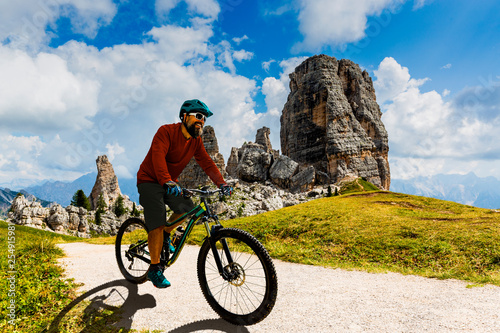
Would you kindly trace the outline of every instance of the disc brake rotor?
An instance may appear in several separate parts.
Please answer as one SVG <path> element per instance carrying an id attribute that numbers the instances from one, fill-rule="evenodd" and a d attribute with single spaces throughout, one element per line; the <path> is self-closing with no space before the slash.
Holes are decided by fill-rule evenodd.
<path id="1" fill-rule="evenodd" d="M 244 284 L 246 276 L 245 277 L 245 272 L 243 268 L 240 264 L 236 263 L 233 263 L 228 265 L 223 269 L 227 272 L 228 276 L 228 277 L 227 281 L 231 284 L 238 287 Z"/>

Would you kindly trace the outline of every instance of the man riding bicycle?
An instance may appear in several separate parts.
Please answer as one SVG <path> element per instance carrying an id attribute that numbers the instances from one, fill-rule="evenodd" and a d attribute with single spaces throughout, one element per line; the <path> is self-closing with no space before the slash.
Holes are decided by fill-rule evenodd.
<path id="1" fill-rule="evenodd" d="M 157 288 L 165 288 L 171 285 L 163 274 L 163 270 L 160 266 L 160 256 L 164 240 L 168 242 L 169 252 L 175 252 L 170 239 L 170 232 L 183 222 L 183 220 L 170 227 L 165 227 L 166 215 L 166 204 L 173 212 L 168 221 L 174 221 L 195 207 L 191 199 L 183 196 L 181 188 L 177 183 L 177 179 L 186 166 L 193 157 L 215 184 L 227 195 L 231 194 L 232 188 L 226 183 L 217 167 L 205 150 L 201 136 L 206 118 L 214 115 L 204 103 L 198 99 L 184 101 L 181 107 L 179 115 L 182 122 L 161 126 L 155 135 L 150 148 L 137 174 L 137 184 L 139 195 L 139 202 L 143 206 L 145 222 L 148 229 L 148 243 L 151 261 L 148 277 Z"/>

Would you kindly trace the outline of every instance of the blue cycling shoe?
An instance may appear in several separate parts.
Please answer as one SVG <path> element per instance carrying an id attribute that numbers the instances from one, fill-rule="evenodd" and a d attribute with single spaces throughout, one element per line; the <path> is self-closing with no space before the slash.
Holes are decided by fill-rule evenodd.
<path id="1" fill-rule="evenodd" d="M 151 269 L 148 273 L 148 279 L 152 282 L 155 287 L 160 288 L 166 288 L 171 286 L 170 282 L 167 280 L 160 269 Z"/>

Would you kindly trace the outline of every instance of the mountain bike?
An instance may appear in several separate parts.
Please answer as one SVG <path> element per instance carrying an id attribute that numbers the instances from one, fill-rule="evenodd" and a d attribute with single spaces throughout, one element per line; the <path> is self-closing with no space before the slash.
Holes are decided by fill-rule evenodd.
<path id="1" fill-rule="evenodd" d="M 278 289 L 277 276 L 273 262 L 266 249 L 254 236 L 243 230 L 232 228 L 224 228 L 209 203 L 209 198 L 218 194 L 222 197 L 221 189 L 214 190 L 204 189 L 183 189 L 183 193 L 188 196 L 198 195 L 201 201 L 196 207 L 173 222 L 166 222 L 165 226 L 173 226 L 188 216 L 189 219 L 185 227 L 178 227 L 172 238 L 172 244 L 176 250 L 170 254 L 166 241 L 161 252 L 160 263 L 165 269 L 172 266 L 178 258 L 191 232 L 196 225 L 204 225 L 207 234 L 200 249 L 197 261 L 197 272 L 199 284 L 204 296 L 211 307 L 218 315 L 227 321 L 236 325 L 250 325 L 260 322 L 269 315 L 275 305 Z M 150 263 L 147 240 L 147 229 L 143 220 L 138 218 L 129 218 L 123 223 L 118 232 L 115 245 L 116 256 L 119 268 L 126 279 L 134 283 L 142 283 L 146 281 Z"/>

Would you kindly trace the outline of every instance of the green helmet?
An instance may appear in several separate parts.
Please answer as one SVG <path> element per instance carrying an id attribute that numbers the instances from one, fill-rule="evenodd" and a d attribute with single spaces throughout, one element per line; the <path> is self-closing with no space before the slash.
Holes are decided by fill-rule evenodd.
<path id="1" fill-rule="evenodd" d="M 208 118 L 209 117 L 213 115 L 213 114 L 209 109 L 207 105 L 201 101 L 197 99 L 192 99 L 194 100 L 188 100 L 183 103 L 181 107 L 179 116 L 182 121 L 183 117 L 183 114 L 187 113 L 196 112 L 202 113 L 204 115 Z"/>

